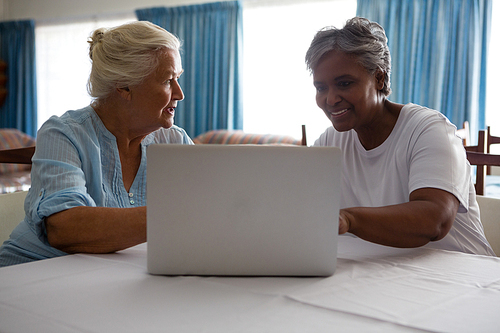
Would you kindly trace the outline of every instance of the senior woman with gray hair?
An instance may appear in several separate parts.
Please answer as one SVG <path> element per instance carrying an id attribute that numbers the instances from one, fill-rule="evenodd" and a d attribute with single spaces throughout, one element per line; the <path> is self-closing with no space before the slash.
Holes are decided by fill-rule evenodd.
<path id="1" fill-rule="evenodd" d="M 186 132 L 173 124 L 177 103 L 184 98 L 178 79 L 183 72 L 179 51 L 180 43 L 177 38 L 162 28 L 147 22 L 134 22 L 110 29 L 97 29 L 89 39 L 92 68 L 88 83 L 88 90 L 93 99 L 91 105 L 79 110 L 67 112 L 60 117 L 53 116 L 39 129 L 32 169 L 32 185 L 25 202 L 26 217 L 16 228 L 0 249 L 0 266 L 4 266 L 65 255 L 69 253 L 108 253 L 117 251 L 146 242 L 146 147 L 153 143 L 193 144 Z"/>
<path id="2" fill-rule="evenodd" d="M 314 38 L 306 55 L 306 62 L 313 76 L 317 103 L 334 126 L 325 131 L 315 143 L 316 146 L 339 146 L 343 153 L 343 166 L 341 186 L 342 203 L 339 218 L 339 234 L 348 233 L 368 241 L 388 246 L 405 248 L 424 246 L 484 255 L 495 255 L 485 237 L 481 223 L 470 169 L 462 143 L 455 133 L 456 129 L 445 116 L 437 111 L 413 104 L 402 105 L 389 101 L 390 88 L 391 58 L 384 29 L 379 24 L 357 16 L 347 22 L 342 29 L 328 28 L 318 32 Z"/>

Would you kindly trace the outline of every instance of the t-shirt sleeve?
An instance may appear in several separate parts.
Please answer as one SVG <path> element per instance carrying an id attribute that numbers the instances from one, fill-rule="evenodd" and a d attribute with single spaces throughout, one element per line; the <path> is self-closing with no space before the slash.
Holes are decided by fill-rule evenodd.
<path id="1" fill-rule="evenodd" d="M 428 187 L 442 189 L 455 195 L 460 202 L 461 206 L 459 211 L 463 212 L 468 209 L 468 204 L 470 180 L 470 167 L 466 159 L 465 150 L 461 141 L 456 134 L 456 128 L 443 116 L 436 113 L 425 117 L 415 128 L 408 151 L 409 165 L 409 189 L 410 193 L 415 190 Z"/>

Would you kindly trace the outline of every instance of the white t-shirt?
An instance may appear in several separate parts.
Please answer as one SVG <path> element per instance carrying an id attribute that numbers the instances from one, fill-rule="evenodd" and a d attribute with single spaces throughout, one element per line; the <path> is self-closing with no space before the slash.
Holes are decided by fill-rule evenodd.
<path id="1" fill-rule="evenodd" d="M 442 189 L 455 195 L 461 204 L 451 230 L 442 240 L 428 243 L 426 247 L 437 248 L 486 255 L 495 255 L 485 237 L 479 214 L 479 210 L 471 177 L 471 171 L 461 139 L 456 134 L 456 128 L 442 113 L 414 104 L 403 106 L 394 128 L 389 136 L 380 146 L 367 151 L 362 145 L 355 131 L 339 132 L 332 127 L 328 128 L 313 145 L 318 146 L 333 146 L 341 148 L 343 155 L 343 164 L 341 188 L 342 193 L 341 208 L 354 207 L 378 207 L 408 202 L 410 193 L 418 189 L 427 187 Z"/>

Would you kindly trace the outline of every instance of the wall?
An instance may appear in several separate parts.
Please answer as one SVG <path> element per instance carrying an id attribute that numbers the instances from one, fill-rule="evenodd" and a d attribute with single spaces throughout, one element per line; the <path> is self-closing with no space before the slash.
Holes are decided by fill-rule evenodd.
<path id="1" fill-rule="evenodd" d="M 39 23 L 54 21 L 74 20 L 80 18 L 128 15 L 133 14 L 134 10 L 140 8 L 146 8 L 160 6 L 176 6 L 221 1 L 227 0 L 121 0 L 14 0 L 0 0 L 0 21 L 31 19 L 35 20 Z M 243 0 L 245 8 L 256 6 L 279 6 L 297 3 L 318 2 L 330 2 L 338 0 Z"/>
<path id="2" fill-rule="evenodd" d="M 161 6 L 173 6 L 209 2 L 208 0 L 143 0 L 139 1 L 135 0 L 57 0 L 0 0 L 0 21 L 14 20 L 33 19 L 40 21 L 47 21 L 64 19 L 78 19 L 79 17 L 102 16 L 133 13 L 134 9 Z"/>
<path id="3" fill-rule="evenodd" d="M 225 0 L 120 0 L 14 0 L 0 0 L 0 21 L 33 19 L 40 23 L 65 20 L 72 20 L 91 17 L 128 15 L 133 14 L 134 10 L 140 8 L 146 8 L 160 6 L 174 6 L 221 1 Z M 316 2 L 323 1 L 331 2 L 337 0 L 243 0 L 245 7 L 260 6 L 277 6 L 312 1 Z"/>
<path id="4" fill-rule="evenodd" d="M 3 20 L 4 20 L 4 14 L 5 8 L 4 10 L 5 2 L 4 0 L 0 0 L 0 21 Z"/>

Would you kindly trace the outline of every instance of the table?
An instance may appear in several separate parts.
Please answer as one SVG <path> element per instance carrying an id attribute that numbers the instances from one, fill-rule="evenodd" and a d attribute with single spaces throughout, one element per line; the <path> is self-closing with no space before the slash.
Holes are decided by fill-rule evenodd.
<path id="1" fill-rule="evenodd" d="M 177 277 L 153 276 L 146 272 L 146 248 L 145 244 L 117 253 L 106 255 L 73 255 L 0 269 L 0 332 L 266 332 L 499 332 L 500 326 L 500 259 L 425 248 L 409 249 L 395 249 L 373 244 L 348 236 L 340 236 L 337 269 L 333 276 L 327 278 L 211 277 L 181 276 Z"/>

